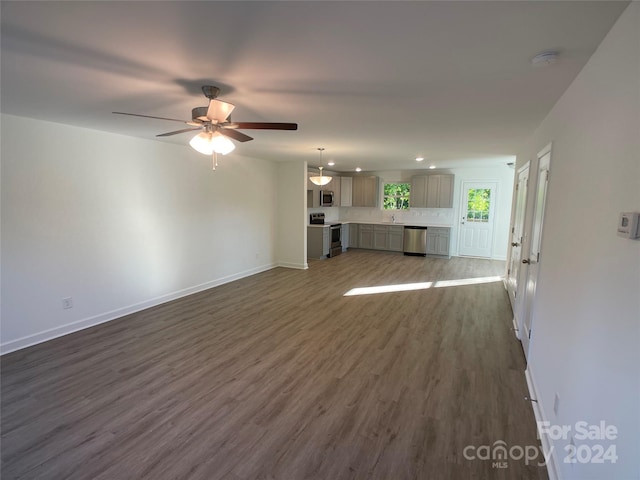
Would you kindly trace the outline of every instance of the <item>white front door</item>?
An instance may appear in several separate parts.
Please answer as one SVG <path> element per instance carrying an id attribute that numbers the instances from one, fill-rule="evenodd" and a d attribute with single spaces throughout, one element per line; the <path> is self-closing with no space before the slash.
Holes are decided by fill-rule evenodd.
<path id="1" fill-rule="evenodd" d="M 521 251 L 524 238 L 524 215 L 525 217 L 529 172 L 529 162 L 518 171 L 516 190 L 516 199 L 514 221 L 511 232 L 511 251 L 507 279 L 507 288 L 517 324 L 519 315 L 516 314 L 519 293 L 518 291 L 521 260 Z M 522 328 L 519 325 L 518 329 Z"/>
<path id="2" fill-rule="evenodd" d="M 533 309 L 533 301 L 535 297 L 541 252 L 542 233 L 544 217 L 551 156 L 551 147 L 550 145 L 538 154 L 537 182 L 531 240 L 528 258 L 523 259 L 521 263 L 528 264 L 528 269 L 526 285 L 524 293 L 524 314 L 523 327 L 520 338 L 522 342 L 525 355 L 528 359 L 528 353 L 532 331 Z"/>
<path id="3" fill-rule="evenodd" d="M 494 215 L 497 187 L 497 183 L 477 182 L 463 182 L 461 205 L 461 219 L 459 249 L 459 256 L 487 257 L 492 257 Z"/>

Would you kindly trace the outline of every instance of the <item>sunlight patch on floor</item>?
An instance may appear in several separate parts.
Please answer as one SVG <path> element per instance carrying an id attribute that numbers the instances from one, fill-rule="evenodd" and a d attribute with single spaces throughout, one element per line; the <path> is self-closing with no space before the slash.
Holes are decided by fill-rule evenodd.
<path id="1" fill-rule="evenodd" d="M 446 280 L 430 282 L 424 282 L 403 284 L 387 285 L 354 288 L 345 293 L 344 296 L 350 296 L 367 295 L 385 293 L 390 293 L 411 291 L 427 289 L 481 284 L 497 282 L 504 280 L 502 276 L 492 276 L 490 277 L 485 277 L 450 280 Z"/>

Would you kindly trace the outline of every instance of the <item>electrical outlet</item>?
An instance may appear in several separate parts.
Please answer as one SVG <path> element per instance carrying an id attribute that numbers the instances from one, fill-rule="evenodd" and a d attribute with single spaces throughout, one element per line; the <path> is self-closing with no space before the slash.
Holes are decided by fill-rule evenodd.
<path id="1" fill-rule="evenodd" d="M 556 416 L 558 415 L 560 398 L 559 399 L 559 394 L 556 392 L 555 396 L 553 409 Z"/>
<path id="2" fill-rule="evenodd" d="M 65 309 L 69 309 L 73 307 L 73 301 L 72 297 L 67 297 L 62 299 L 62 308 Z"/>

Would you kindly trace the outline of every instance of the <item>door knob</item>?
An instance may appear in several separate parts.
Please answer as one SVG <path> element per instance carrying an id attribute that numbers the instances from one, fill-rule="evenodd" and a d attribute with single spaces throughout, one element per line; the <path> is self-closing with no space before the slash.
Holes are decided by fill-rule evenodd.
<path id="1" fill-rule="evenodd" d="M 515 242 L 511 243 L 512 248 L 513 247 L 516 247 L 520 245 L 518 244 L 520 243 Z"/>
<path id="2" fill-rule="evenodd" d="M 522 262 L 524 264 L 528 264 L 530 263 L 529 259 L 523 259 Z"/>

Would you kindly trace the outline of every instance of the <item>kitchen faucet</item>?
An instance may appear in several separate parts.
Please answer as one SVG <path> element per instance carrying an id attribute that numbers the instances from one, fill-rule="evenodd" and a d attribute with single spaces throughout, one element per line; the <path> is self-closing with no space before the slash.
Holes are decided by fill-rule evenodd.
<path id="1" fill-rule="evenodd" d="M 395 215 L 392 215 L 392 223 L 395 223 L 396 219 L 395 221 Z"/>

